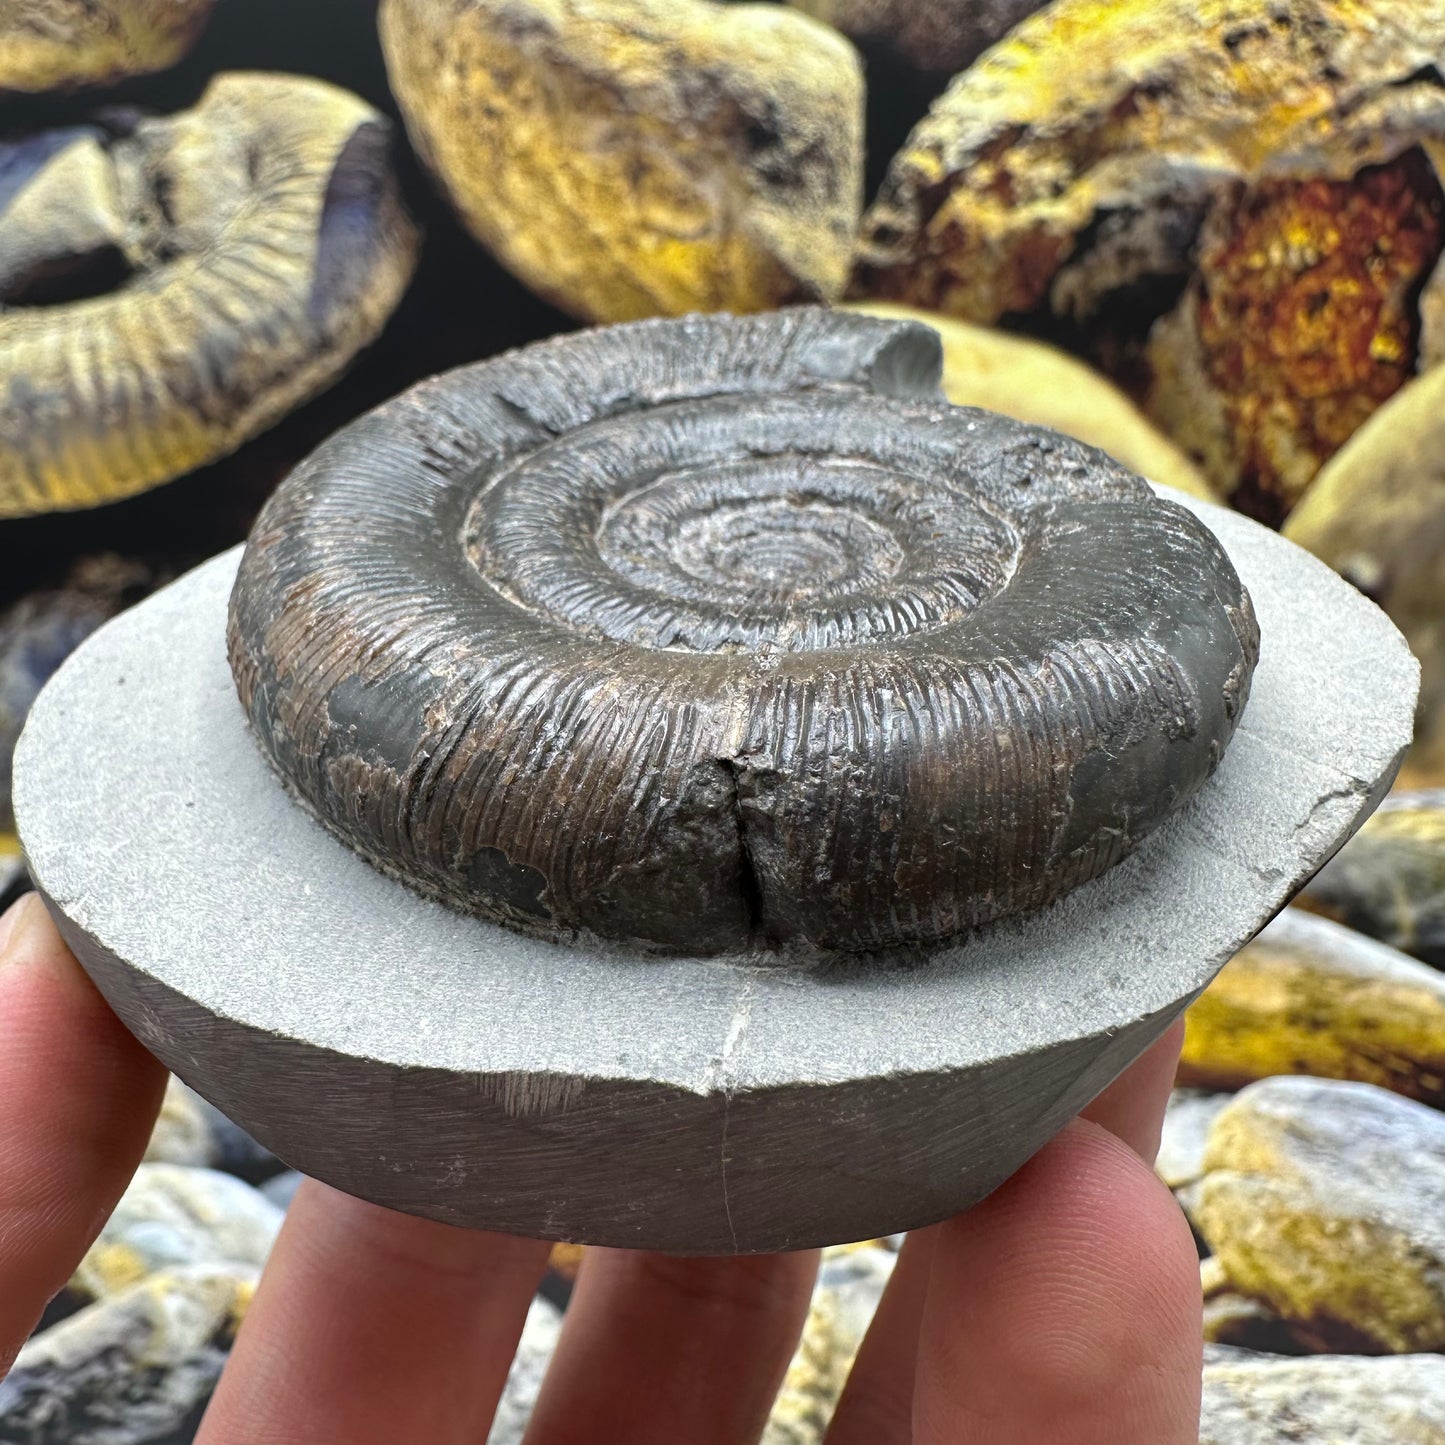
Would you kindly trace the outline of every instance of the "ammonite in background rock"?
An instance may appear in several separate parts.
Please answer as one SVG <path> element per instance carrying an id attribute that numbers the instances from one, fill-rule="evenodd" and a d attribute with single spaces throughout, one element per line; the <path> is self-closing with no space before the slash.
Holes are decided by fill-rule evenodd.
<path id="1" fill-rule="evenodd" d="M 388 871 L 456 906 L 551 935 L 577 931 L 699 954 L 792 943 L 855 951 L 929 942 L 1049 901 L 1109 868 L 1206 780 L 1239 721 L 1258 648 L 1253 609 L 1213 534 L 1100 453 L 1061 436 L 942 401 L 938 336 L 926 327 L 805 309 L 763 316 L 646 323 L 561 338 L 423 383 L 334 436 L 291 475 L 257 519 L 233 595 L 229 648 L 239 692 L 263 748 L 287 783 L 340 838 Z"/>
<path id="2" fill-rule="evenodd" d="M 1040 9 L 1047 0 L 790 0 L 796 7 L 829 23 L 855 39 L 885 42 L 919 70 L 949 74 L 964 67 L 1026 16 Z"/>
<path id="3" fill-rule="evenodd" d="M 1097 447 L 1146 478 L 1207 500 L 1220 500 L 1188 458 L 1141 414 L 1127 396 L 1092 368 L 1062 350 L 1023 336 L 887 302 L 850 303 L 849 308 L 870 315 L 924 323 L 938 332 L 943 347 L 943 392 L 952 403 L 998 412 L 1013 419 L 1050 428 Z"/>
<path id="4" fill-rule="evenodd" d="M 733 7 L 697 0 L 384 0 L 380 26 L 390 77 L 416 147 L 443 183 L 466 224 L 499 258 L 544 297 L 584 319 L 614 321 L 699 310 L 753 311 L 796 300 L 833 299 L 846 283 L 861 205 L 863 90 L 860 62 L 848 42 L 826 26 L 778 6 L 755 4 Z"/>
<path id="5" fill-rule="evenodd" d="M 1278 521 L 1332 450 L 1427 357 L 1437 355 L 1443 198 L 1431 159 L 1445 130 L 1445 7 L 1429 0 L 1061 0 L 1025 22 L 950 86 L 895 160 L 880 198 L 864 222 L 859 289 L 983 322 L 1024 313 L 1078 328 L 1086 345 L 1114 337 L 1111 361 L 1222 491 L 1245 490 L 1248 509 Z M 1148 323 L 1163 315 L 1151 346 L 1145 346 Z"/>
<path id="6" fill-rule="evenodd" d="M 37 92 L 64 87 L 97 84 L 161 70 L 175 63 L 192 45 L 208 17 L 214 0 L 0 0 L 0 92 Z"/>
<path id="7" fill-rule="evenodd" d="M 379 331 L 410 279 L 418 238 L 401 205 L 388 159 L 389 123 L 358 98 L 320 82 L 288 76 L 238 73 L 217 77 L 195 109 L 171 117 L 56 130 L 0 147 L 0 517 L 96 505 L 160 484 L 224 455 L 328 384 Z"/>

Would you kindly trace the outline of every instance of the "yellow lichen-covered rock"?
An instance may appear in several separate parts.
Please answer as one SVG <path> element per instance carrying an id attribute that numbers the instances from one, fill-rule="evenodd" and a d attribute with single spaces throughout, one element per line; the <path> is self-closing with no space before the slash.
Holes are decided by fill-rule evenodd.
<path id="1" fill-rule="evenodd" d="M 760 4 L 725 6 L 709 0 L 384 0 L 379 18 L 388 71 L 413 140 L 474 234 L 535 291 L 579 317 L 606 322 L 700 310 L 756 311 L 796 300 L 833 298 L 845 284 L 861 202 L 863 93 L 860 63 L 850 44 L 829 27 L 785 8 Z"/>
<path id="2" fill-rule="evenodd" d="M 244 1265 L 224 1264 L 166 1270 L 89 1306 L 32 1337 L 20 1351 L 0 1393 L 0 1440 L 32 1442 L 155 1442 L 191 1439 L 255 1292 L 257 1271 Z"/>
<path id="3" fill-rule="evenodd" d="M 963 68 L 1021 19 L 1042 7 L 1046 0 L 790 0 L 796 7 L 829 23 L 855 39 L 884 43 L 921 71 L 951 74 Z"/>
<path id="4" fill-rule="evenodd" d="M 1239 1292 L 1229 1279 L 1217 1257 L 1212 1256 L 1200 1262 L 1200 1270 L 1203 1311 L 1203 1336 L 1205 1343 L 1231 1346 L 1280 1354 L 1300 1354 L 1310 1352 L 1317 1347 L 1314 1341 L 1274 1313 L 1260 1301 Z"/>
<path id="5" fill-rule="evenodd" d="M 1377 942 L 1320 917 L 1288 908 L 1227 964 L 1186 1014 L 1186 1035 L 1178 1073 L 1179 1083 L 1217 1089 L 1235 1088 L 1276 1074 L 1304 1074 L 1372 1083 L 1432 1104 L 1445 1104 L 1445 975 Z"/>
<path id="6" fill-rule="evenodd" d="M 263 1266 L 282 1224 L 283 1212 L 251 1186 L 230 1175 L 212 1169 L 161 1163 L 143 1163 L 71 1279 L 69 1289 L 80 1298 L 105 1298 L 158 1271 L 219 1262 Z"/>
<path id="7" fill-rule="evenodd" d="M 1329 1346 L 1377 1353 L 1445 1350 L 1445 1115 L 1372 1085 L 1301 1077 L 1276 1077 L 1248 1086 L 1220 1113 L 1209 1133 L 1195 1221 L 1232 1285 Z"/>
<path id="8" fill-rule="evenodd" d="M 1283 528 L 1286 536 L 1316 555 L 1379 603 L 1403 632 L 1423 667 L 1415 744 L 1400 775 L 1403 785 L 1421 787 L 1445 783 L 1445 366 L 1437 366 L 1410 383 L 1376 413 L 1325 466 Z"/>
<path id="9" fill-rule="evenodd" d="M 7 183 L 0 201 L 0 517 L 92 506 L 144 490 L 223 456 L 334 380 L 358 350 L 376 336 L 409 281 L 418 243 L 389 167 L 389 122 L 360 99 L 321 82 L 288 76 L 236 73 L 216 77 L 194 110 L 112 131 L 86 126 L 42 134 L 3 148 Z"/>
<path id="10" fill-rule="evenodd" d="M 759 1445 L 821 1445 L 851 1367 L 895 1263 L 895 1254 L 877 1241 L 825 1250 L 807 1322 Z"/>
<path id="11" fill-rule="evenodd" d="M 1408 379 L 1424 350 L 1417 293 L 1437 271 L 1445 238 L 1440 181 L 1427 155 L 1445 127 L 1445 7 L 1427 0 L 1059 0 L 1023 23 L 955 81 L 912 135 L 863 225 L 858 283 L 860 290 L 988 323 L 1010 313 L 1045 313 L 1095 334 L 1102 316 L 1141 335 L 1185 285 L 1179 308 L 1147 348 L 1125 355 L 1150 412 L 1200 461 L 1212 484 L 1273 518 L 1284 514 L 1319 466 L 1364 418 Z"/>
<path id="12" fill-rule="evenodd" d="M 72 86 L 97 84 L 161 70 L 175 63 L 192 46 L 208 16 L 214 0 L 0 0 L 0 92 L 37 92 Z"/>
<path id="13" fill-rule="evenodd" d="M 1022 337 L 896 304 L 863 301 L 847 308 L 885 317 L 916 320 L 932 326 L 943 338 L 943 390 L 953 404 L 981 407 L 1029 423 L 1046 426 L 1100 448 L 1143 476 L 1206 500 L 1218 498 L 1185 455 L 1146 419 L 1119 389 L 1081 361 L 1053 347 Z"/>
<path id="14" fill-rule="evenodd" d="M 1354 836 L 1312 880 L 1295 900 L 1297 904 L 1353 928 L 1440 969 L 1445 968 L 1445 789 L 1392 793 Z"/>

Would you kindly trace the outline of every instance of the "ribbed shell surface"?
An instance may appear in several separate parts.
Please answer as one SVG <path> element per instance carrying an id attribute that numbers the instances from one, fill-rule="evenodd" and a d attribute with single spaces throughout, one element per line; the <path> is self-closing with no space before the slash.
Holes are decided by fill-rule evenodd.
<path id="1" fill-rule="evenodd" d="M 229 640 L 235 682 L 261 747 L 292 791 L 342 840 L 390 873 L 449 904 L 555 937 L 590 933 L 634 945 L 707 954 L 770 946 L 866 951 L 928 944 L 1050 901 L 1108 869 L 1196 790 L 1220 759 L 1246 702 L 1259 637 L 1246 592 L 1212 533 L 1103 454 L 1059 435 L 941 400 L 937 335 L 917 325 L 801 308 L 758 317 L 645 322 L 564 337 L 426 381 L 335 435 L 289 477 L 257 520 L 233 594 Z"/>
<path id="2" fill-rule="evenodd" d="M 0 517 L 92 506 L 134 494 L 223 456 L 331 382 L 381 328 L 411 277 L 418 238 L 399 201 L 389 159 L 389 121 L 353 95 L 321 82 L 283 75 L 232 73 L 217 76 L 193 111 L 141 121 L 127 134 L 86 127 L 0 149 Z M 117 252 L 130 274 L 117 290 L 57 304 L 16 304 L 5 296 L 11 263 L 33 249 L 38 267 L 80 245 Z"/>

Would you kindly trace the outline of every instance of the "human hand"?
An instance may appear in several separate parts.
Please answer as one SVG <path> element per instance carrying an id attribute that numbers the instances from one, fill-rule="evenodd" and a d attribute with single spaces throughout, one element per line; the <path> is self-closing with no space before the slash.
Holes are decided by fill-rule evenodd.
<path id="1" fill-rule="evenodd" d="M 1195 1249 L 1181 1214 L 1150 1168 L 1181 1036 L 1176 1028 L 989 1199 L 962 1216 L 909 1236 L 839 1404 L 827 1445 L 1196 1445 L 1200 1390 L 1200 1300 Z M 295 1199 L 198 1439 L 201 1445 L 482 1445 L 549 1248 L 540 1242 L 460 1229 L 403 1216 L 308 1182 Z M 0 1372 L 9 1364 L 50 1298 L 63 1287 L 140 1161 L 165 1085 L 165 1071 L 127 1033 L 64 947 L 39 899 L 29 897 L 0 921 Z M 737 1259 L 686 1259 L 602 1249 L 587 1252 L 526 1445 L 741 1445 L 758 1439 L 806 1314 L 816 1266 L 815 1252 Z"/>

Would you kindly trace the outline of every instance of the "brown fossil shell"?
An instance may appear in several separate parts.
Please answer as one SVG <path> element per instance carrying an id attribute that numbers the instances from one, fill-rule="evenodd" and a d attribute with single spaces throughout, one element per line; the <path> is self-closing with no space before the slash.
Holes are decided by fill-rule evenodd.
<path id="1" fill-rule="evenodd" d="M 641 323 L 552 340 L 424 383 L 335 435 L 282 484 L 257 521 L 233 592 L 229 650 L 240 695 L 265 754 L 325 825 L 384 869 L 456 906 L 556 936 L 583 931 L 636 944 L 705 954 L 787 942 L 854 951 L 936 941 L 1005 914 L 1038 907 L 1110 867 L 1203 782 L 1222 755 L 1245 701 L 1258 643 L 1251 606 L 1231 565 L 1208 529 L 1100 453 L 1061 436 L 942 401 L 938 337 L 926 327 L 803 308 L 759 317 Z"/>
<path id="2" fill-rule="evenodd" d="M 615 321 L 698 310 L 753 311 L 791 301 L 836 298 L 846 282 L 862 200 L 863 83 L 859 60 L 849 43 L 830 28 L 785 8 L 762 4 L 727 6 L 707 0 L 383 0 L 379 24 L 390 78 L 416 148 L 438 176 L 468 228 L 530 287 L 585 320 Z"/>
<path id="3" fill-rule="evenodd" d="M 233 73 L 216 77 L 195 109 L 174 116 L 60 130 L 0 148 L 0 517 L 93 506 L 142 491 L 223 456 L 332 382 L 359 349 L 374 339 L 399 299 L 413 268 L 418 238 L 401 205 L 388 158 L 389 122 L 356 97 L 319 81 L 280 75 Z"/>
<path id="4" fill-rule="evenodd" d="M 1101 316 L 1147 323 L 1189 285 L 1180 310 L 1156 335 L 1144 386 L 1151 414 L 1198 458 L 1216 488 L 1265 494 L 1260 511 L 1282 516 L 1324 458 L 1431 350 L 1416 303 L 1423 285 L 1438 302 L 1442 194 L 1427 156 L 1445 132 L 1445 7 L 1428 0 L 1060 0 L 1026 21 L 954 82 L 893 163 L 881 196 L 864 221 L 857 289 L 981 322 L 1027 314 L 1096 334 Z"/>
<path id="5" fill-rule="evenodd" d="M 101 83 L 165 69 L 181 58 L 194 42 L 212 10 L 213 0 L 0 0 L 0 92 L 34 92 Z"/>

